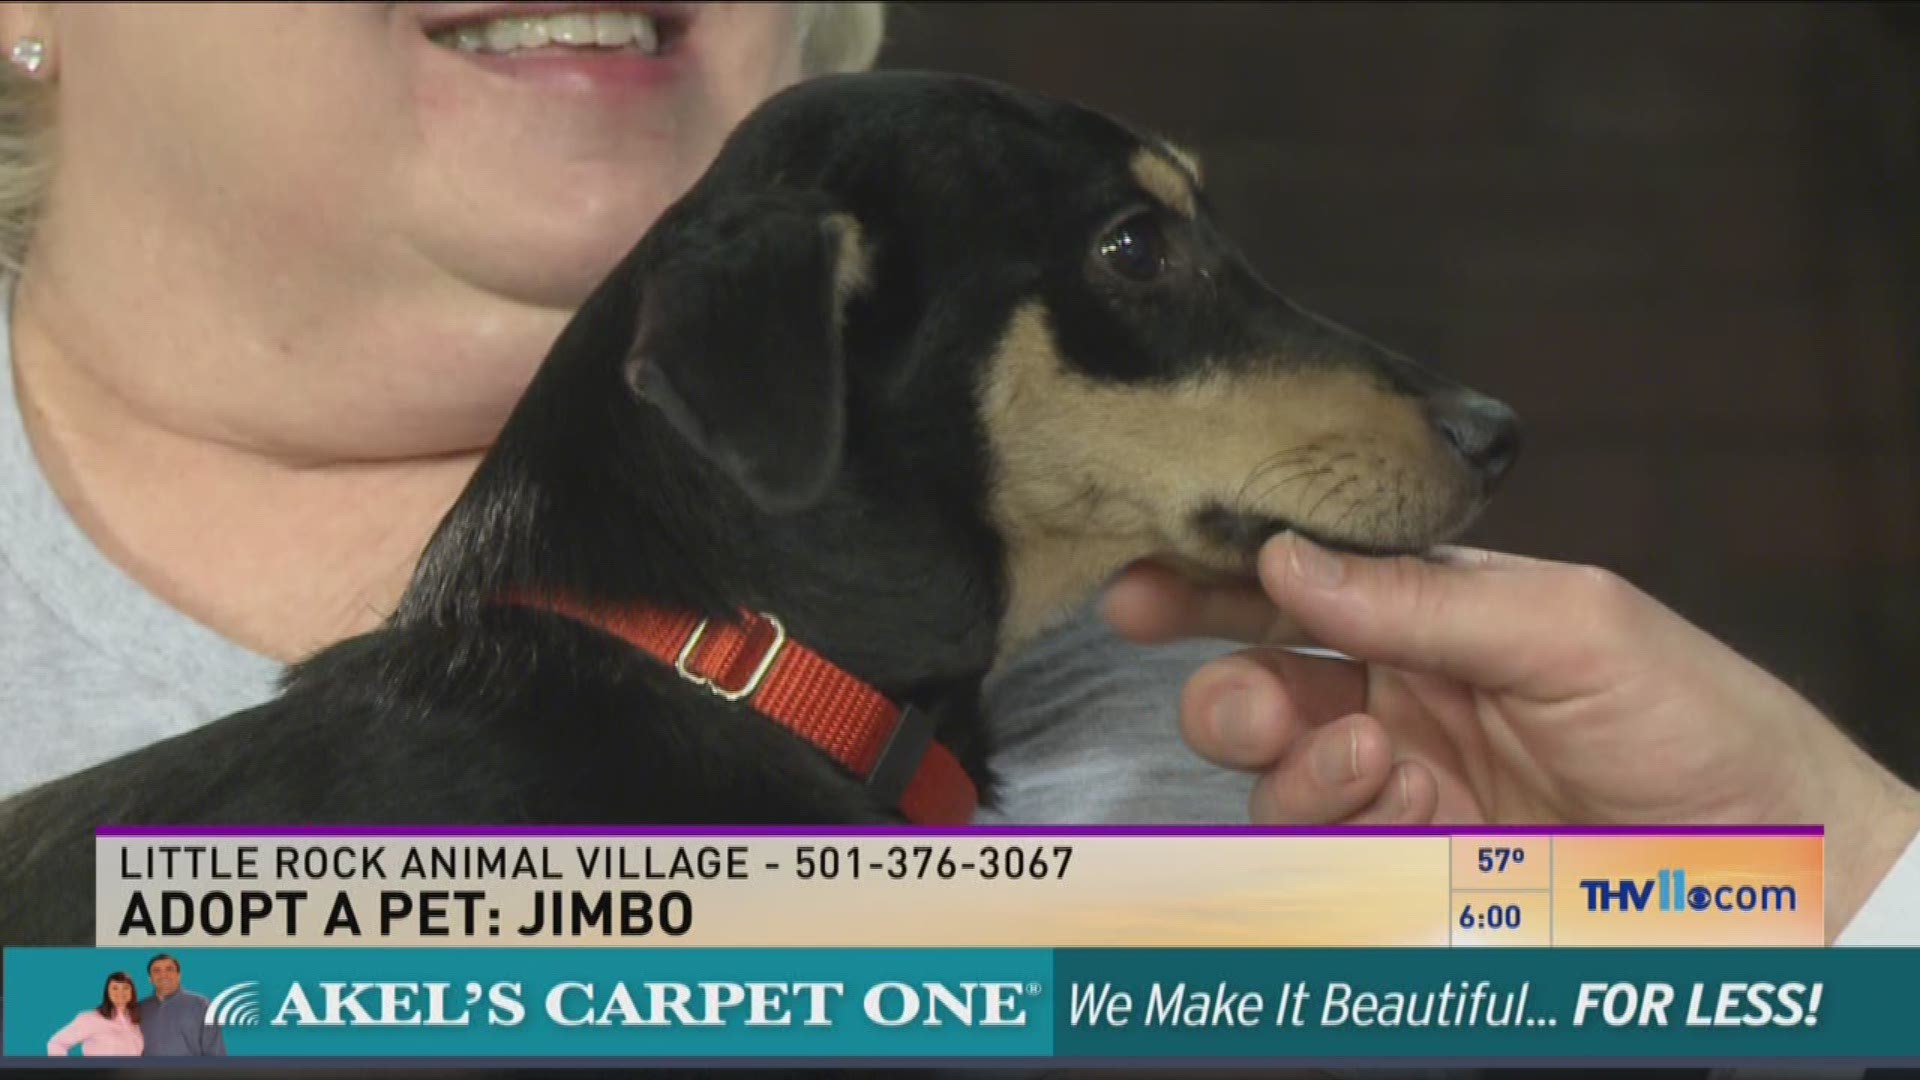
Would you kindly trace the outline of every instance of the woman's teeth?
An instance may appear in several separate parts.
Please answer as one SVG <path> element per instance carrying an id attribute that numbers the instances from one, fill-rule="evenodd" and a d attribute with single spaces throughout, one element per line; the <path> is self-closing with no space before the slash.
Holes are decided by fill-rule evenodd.
<path id="1" fill-rule="evenodd" d="M 445 29 L 429 35 L 435 43 L 464 51 L 504 54 L 556 45 L 585 48 L 614 49 L 632 46 L 647 54 L 659 53 L 659 31 L 652 17 L 636 12 L 596 12 L 527 17 L 507 17 Z"/>

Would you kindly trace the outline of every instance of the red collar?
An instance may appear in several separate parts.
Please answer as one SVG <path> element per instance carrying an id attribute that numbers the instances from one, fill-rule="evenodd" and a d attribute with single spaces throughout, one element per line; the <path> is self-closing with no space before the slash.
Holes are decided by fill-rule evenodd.
<path id="1" fill-rule="evenodd" d="M 864 781 L 886 805 L 897 806 L 908 819 L 920 825 L 968 824 L 978 801 L 974 784 L 953 753 L 933 739 L 932 719 L 918 710 L 896 706 L 885 695 L 786 635 L 783 625 L 771 616 L 743 612 L 739 622 L 710 621 L 692 613 L 647 607 L 616 610 L 590 608 L 564 599 L 545 597 L 518 602 L 555 612 L 615 635 L 677 671 L 681 677 L 729 701 L 741 701 L 814 745 Z"/>

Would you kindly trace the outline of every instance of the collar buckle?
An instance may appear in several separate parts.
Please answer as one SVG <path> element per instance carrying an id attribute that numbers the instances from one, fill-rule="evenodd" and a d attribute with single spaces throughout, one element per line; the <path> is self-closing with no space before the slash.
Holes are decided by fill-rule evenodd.
<path id="1" fill-rule="evenodd" d="M 689 664 L 708 629 L 710 620 L 702 618 L 677 655 L 674 666 L 679 675 L 688 681 L 706 688 L 724 700 L 737 701 L 748 697 L 758 690 L 788 641 L 786 630 L 779 619 L 769 614 L 747 614 L 739 629 L 744 638 L 743 651 L 752 640 L 756 622 L 772 626 L 773 637 L 745 683 L 732 689 L 721 686 L 715 680 L 692 669 Z M 736 658 L 733 665 L 739 665 L 740 659 Z"/>

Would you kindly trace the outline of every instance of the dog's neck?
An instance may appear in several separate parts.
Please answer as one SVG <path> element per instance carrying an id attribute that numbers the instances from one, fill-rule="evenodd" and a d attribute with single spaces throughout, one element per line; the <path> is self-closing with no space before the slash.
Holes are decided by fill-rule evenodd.
<path id="1" fill-rule="evenodd" d="M 993 565 L 992 540 L 928 506 L 925 513 L 897 513 L 898 501 L 916 497 L 882 481 L 873 499 L 850 474 L 817 506 L 789 516 L 762 512 L 650 408 L 625 391 L 618 373 L 620 349 L 610 340 L 604 348 L 562 347 L 536 377 L 498 442 L 432 541 L 395 621 L 470 626 L 504 597 L 549 589 L 591 603 L 631 607 L 649 605 L 723 615 L 744 608 L 776 614 L 794 637 L 900 702 L 936 708 L 955 695 L 972 696 L 993 658 L 999 588 L 976 568 Z M 874 513 L 881 497 L 893 504 L 895 512 Z"/>

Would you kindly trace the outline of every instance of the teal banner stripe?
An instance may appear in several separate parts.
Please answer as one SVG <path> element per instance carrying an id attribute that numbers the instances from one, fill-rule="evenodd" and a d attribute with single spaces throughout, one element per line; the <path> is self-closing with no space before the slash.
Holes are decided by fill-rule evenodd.
<path id="1" fill-rule="evenodd" d="M 1055 1050 L 1059 1057 L 1521 1059 L 1767 1058 L 1920 1057 L 1920 1035 L 1910 989 L 1920 952 L 1892 949 L 1559 949 L 1061 950 L 1056 957 Z"/>
<path id="2" fill-rule="evenodd" d="M 1920 1059 L 1920 1034 L 1908 988 L 1920 954 L 1910 950 L 1734 949 L 1289 949 L 1285 950 L 753 949 L 197 949 L 178 950 L 185 987 L 218 1002 L 232 1056 L 291 1058 L 904 1059 L 1415 1060 L 1504 1061 Z M 5 954 L 5 1053 L 10 1057 L 44 1057 L 48 1037 L 98 1000 L 108 972 L 127 970 L 146 993 L 145 949 L 8 949 Z"/>

